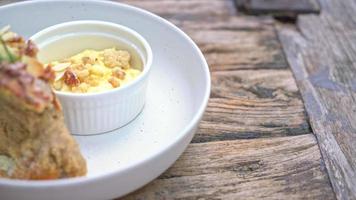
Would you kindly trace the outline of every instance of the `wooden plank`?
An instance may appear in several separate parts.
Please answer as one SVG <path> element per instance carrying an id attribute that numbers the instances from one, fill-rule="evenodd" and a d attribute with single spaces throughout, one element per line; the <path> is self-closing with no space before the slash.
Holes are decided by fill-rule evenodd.
<path id="1" fill-rule="evenodd" d="M 349 0 L 337 1 L 339 0 L 325 0 L 321 2 L 323 11 L 320 16 L 308 15 L 299 17 L 298 28 L 299 32 L 291 28 L 280 28 L 279 35 L 285 49 L 288 60 L 292 68 L 303 97 L 313 130 L 317 137 L 330 177 L 333 187 L 338 199 L 356 199 L 356 128 L 355 124 L 356 118 L 356 48 L 355 44 L 356 34 L 356 22 L 353 17 L 356 10 L 355 1 Z"/>
<path id="2" fill-rule="evenodd" d="M 269 16 L 245 16 L 235 15 L 233 16 L 227 16 L 223 18 L 217 18 L 209 19 L 207 24 L 207 20 L 180 20 L 169 18 L 167 19 L 183 29 L 200 31 L 198 30 L 219 30 L 242 31 L 259 31 L 267 29 L 273 29 L 274 19 Z"/>
<path id="3" fill-rule="evenodd" d="M 125 3 L 139 7 L 147 10 L 157 14 L 165 18 L 181 20 L 199 20 L 203 19 L 207 21 L 214 18 L 219 18 L 236 15 L 236 10 L 233 5 L 233 1 L 227 0 L 209 0 L 209 4 L 204 0 L 144 0 L 146 1 L 138 0 L 116 0 L 116 2 Z"/>
<path id="4" fill-rule="evenodd" d="M 11 0 L 1 0 L 0 2 L 0 6 L 3 5 L 10 4 L 8 3 L 20 2 L 20 0 L 15 0 L 17 1 Z"/>
<path id="5" fill-rule="evenodd" d="M 223 70 L 250 69 L 277 69 L 286 68 L 287 66 L 280 44 L 277 39 L 275 32 L 272 28 L 261 30 L 251 31 L 253 30 L 241 30 L 243 31 L 235 30 L 200 30 L 200 31 L 185 29 L 188 34 L 198 45 L 204 54 L 212 71 Z"/>
<path id="6" fill-rule="evenodd" d="M 295 16 L 299 14 L 312 13 L 320 13 L 320 8 L 318 0 L 235 0 L 237 5 L 238 9 L 242 10 L 250 14 L 270 14 L 278 16 Z"/>
<path id="7" fill-rule="evenodd" d="M 242 140 L 204 143 L 198 144 L 191 144 L 178 161 L 166 172 L 150 184 L 143 188 L 124 198 L 124 200 L 141 199 L 216 199 L 322 199 L 334 199 L 333 193 L 323 166 L 320 160 L 320 155 L 316 141 L 312 134 L 307 135 L 286 137 L 268 139 Z"/>
<path id="8" fill-rule="evenodd" d="M 223 20 L 219 19 L 211 20 L 208 24 L 204 20 L 190 21 L 184 21 L 170 20 L 185 31 L 197 44 L 204 54 L 212 71 L 246 69 L 282 69 L 288 66 L 283 53 L 282 49 L 275 32 L 274 25 L 274 20 L 269 17 L 258 18 L 254 17 L 239 16 L 237 17 L 228 17 Z"/>
<path id="9" fill-rule="evenodd" d="M 299 94 L 291 70 L 243 70 L 227 72 L 221 71 L 212 73 L 212 87 L 211 98 L 204 116 L 197 133 L 192 142 L 203 142 L 217 140 L 246 139 L 265 137 L 285 136 L 312 133 L 306 118 L 303 103 Z"/>

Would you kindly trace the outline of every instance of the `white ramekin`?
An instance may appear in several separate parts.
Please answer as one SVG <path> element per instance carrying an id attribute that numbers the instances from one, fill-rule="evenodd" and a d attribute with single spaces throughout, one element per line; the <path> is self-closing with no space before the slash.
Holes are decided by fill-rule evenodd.
<path id="1" fill-rule="evenodd" d="M 85 49 L 100 49 L 109 48 L 115 46 L 121 48 L 127 47 L 130 51 L 136 51 L 142 57 L 143 65 L 142 73 L 134 80 L 126 85 L 105 92 L 81 94 L 55 91 L 62 105 L 66 123 L 72 134 L 79 135 L 89 135 L 102 133 L 110 131 L 126 125 L 136 117 L 143 109 L 145 102 L 145 96 L 149 73 L 152 62 L 152 51 L 147 41 L 136 32 L 124 26 L 112 23 L 100 21 L 73 21 L 52 26 L 41 31 L 30 37 L 39 46 L 39 59 L 43 62 L 65 58 L 80 52 Z"/>

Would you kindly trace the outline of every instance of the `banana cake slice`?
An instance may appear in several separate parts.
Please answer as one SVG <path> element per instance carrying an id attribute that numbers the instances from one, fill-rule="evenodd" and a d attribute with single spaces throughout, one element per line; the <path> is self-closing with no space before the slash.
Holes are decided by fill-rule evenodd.
<path id="1" fill-rule="evenodd" d="M 53 92 L 50 85 L 54 78 L 54 74 L 50 67 L 44 68 L 42 64 L 36 59 L 37 51 L 36 46 L 30 41 L 26 41 L 18 35 L 9 31 L 7 27 L 0 31 L 0 145 L 0 177 L 19 179 L 55 179 L 69 177 L 83 176 L 87 173 L 86 162 L 80 152 L 79 146 L 69 132 L 65 125 L 60 105 Z"/>

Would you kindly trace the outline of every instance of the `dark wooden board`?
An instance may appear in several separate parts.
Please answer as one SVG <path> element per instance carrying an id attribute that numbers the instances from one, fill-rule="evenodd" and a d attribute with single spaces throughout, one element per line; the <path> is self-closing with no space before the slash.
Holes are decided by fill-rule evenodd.
<path id="1" fill-rule="evenodd" d="M 293 70 L 299 87 L 301 91 L 310 120 L 312 128 L 318 139 L 322 154 L 327 167 L 334 190 L 338 199 L 356 199 L 356 83 L 356 21 L 354 15 L 356 12 L 356 3 L 352 0 L 323 0 L 321 2 L 323 11 L 320 16 L 310 15 L 300 16 L 297 24 L 298 29 L 283 26 L 279 30 L 279 36 L 285 49 L 288 60 Z"/>
<path id="2" fill-rule="evenodd" d="M 296 16 L 297 14 L 310 13 L 319 13 L 320 9 L 319 5 L 318 0 L 235 0 L 236 5 L 239 9 L 244 11 L 250 14 L 270 14 L 280 16 Z"/>

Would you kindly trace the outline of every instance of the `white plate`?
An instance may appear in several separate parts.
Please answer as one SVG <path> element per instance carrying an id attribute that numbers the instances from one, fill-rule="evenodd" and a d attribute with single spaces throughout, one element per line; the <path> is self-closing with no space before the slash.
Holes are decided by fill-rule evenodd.
<path id="1" fill-rule="evenodd" d="M 179 156 L 191 140 L 206 107 L 210 91 L 210 79 L 208 67 L 201 52 L 188 36 L 170 23 L 161 18 L 143 10 L 125 5 L 115 3 L 98 1 L 34 1 L 9 5 L 0 8 L 0 27 L 10 24 L 15 32 L 20 33 L 28 38 L 39 30 L 58 23 L 76 20 L 102 20 L 121 24 L 135 30 L 145 37 L 152 47 L 154 56 L 151 76 L 148 88 L 147 102 L 144 110 L 138 118 L 124 128 L 102 135 L 76 137 L 83 153 L 88 163 L 89 172 L 87 177 L 49 181 L 24 181 L 0 179 L 0 199 L 25 199 L 29 200 L 52 199 L 108 199 L 118 197 L 128 193 L 142 186 L 155 178 L 167 169 Z"/>

